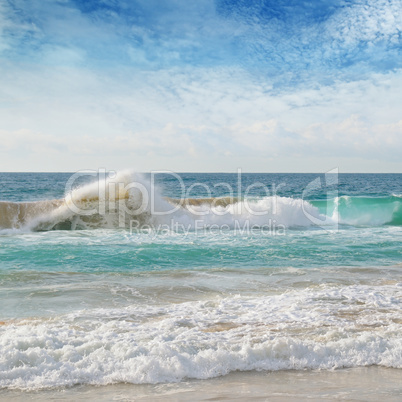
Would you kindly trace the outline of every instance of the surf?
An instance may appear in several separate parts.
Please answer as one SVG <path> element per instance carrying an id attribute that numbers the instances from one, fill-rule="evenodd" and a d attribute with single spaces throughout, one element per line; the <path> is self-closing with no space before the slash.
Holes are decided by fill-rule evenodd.
<path id="1" fill-rule="evenodd" d="M 378 197 L 348 196 L 344 195 L 336 198 L 323 201 L 311 201 L 312 205 L 316 206 L 321 212 L 338 218 L 340 224 L 355 226 L 381 226 L 385 225 L 398 226 L 402 226 L 402 197 L 394 195 Z"/>
<path id="2" fill-rule="evenodd" d="M 273 196 L 246 198 L 230 196 L 203 198 L 177 198 L 165 197 L 161 189 L 153 185 L 144 175 L 129 171 L 121 171 L 113 178 L 107 178 L 103 181 L 98 180 L 73 188 L 65 194 L 64 198 L 31 202 L 0 202 L 0 229 L 3 233 L 11 231 L 90 230 L 101 228 L 117 229 L 121 228 L 129 229 L 134 221 L 136 228 L 184 225 L 191 230 L 198 228 L 219 227 L 225 226 L 230 229 L 247 225 L 258 228 L 273 223 L 287 228 L 300 227 L 333 226 L 337 225 L 362 226 L 402 225 L 402 198 L 395 195 L 384 197 L 372 197 L 342 196 L 325 200 L 304 200 L 300 198 Z"/>

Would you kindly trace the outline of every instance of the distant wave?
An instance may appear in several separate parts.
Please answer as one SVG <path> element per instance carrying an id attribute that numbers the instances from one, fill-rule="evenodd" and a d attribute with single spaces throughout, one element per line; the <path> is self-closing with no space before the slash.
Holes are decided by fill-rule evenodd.
<path id="1" fill-rule="evenodd" d="M 113 180 L 108 178 L 101 197 L 99 194 L 100 182 L 94 182 L 75 189 L 66 195 L 64 199 L 20 203 L 0 201 L 0 231 L 36 231 L 111 228 L 129 228 L 133 221 L 137 222 L 138 227 L 145 225 L 152 227 L 175 224 L 184 225 L 188 228 L 219 226 L 224 225 L 231 229 L 237 224 L 242 227 L 247 223 L 256 227 L 263 227 L 268 224 L 282 225 L 286 227 L 307 227 L 317 225 L 334 225 L 338 223 L 357 226 L 402 225 L 402 199 L 397 196 L 371 198 L 342 196 L 328 201 L 308 201 L 286 197 L 268 197 L 248 199 L 241 199 L 232 197 L 174 199 L 161 196 L 160 190 L 151 187 L 149 182 L 141 175 L 130 172 L 121 172 Z M 137 186 L 129 186 L 134 182 Z"/>

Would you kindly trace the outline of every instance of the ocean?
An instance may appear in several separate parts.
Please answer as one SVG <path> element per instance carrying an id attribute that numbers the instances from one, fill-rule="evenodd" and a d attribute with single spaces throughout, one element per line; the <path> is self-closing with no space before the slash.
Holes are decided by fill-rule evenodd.
<path id="1" fill-rule="evenodd" d="M 130 399 L 175 400 L 227 398 L 295 400 L 299 398 L 377 400 L 379 395 L 389 400 L 399 400 L 402 390 L 402 174 L 338 174 L 336 170 L 323 174 L 185 173 L 160 172 L 139 174 L 131 171 L 109 172 L 103 170 L 72 173 L 0 173 L 0 399 Z"/>

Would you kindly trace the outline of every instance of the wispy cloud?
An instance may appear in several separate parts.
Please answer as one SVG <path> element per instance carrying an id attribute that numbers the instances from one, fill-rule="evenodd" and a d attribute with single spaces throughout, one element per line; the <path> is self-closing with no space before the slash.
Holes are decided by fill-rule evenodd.
<path id="1" fill-rule="evenodd" d="M 368 64 L 381 70 L 402 66 L 397 50 L 401 47 L 402 13 L 399 0 L 348 2 L 341 1 L 299 2 L 260 1 L 256 2 L 200 0 L 196 2 L 172 1 L 50 1 L 34 2 L 23 0 L 13 0 L 0 9 L 3 21 L 7 21 L 3 37 L 9 55 L 15 57 L 25 55 L 36 60 L 46 62 L 47 55 L 54 47 L 56 55 L 62 47 L 74 49 L 72 56 L 73 62 L 78 51 L 87 57 L 83 61 L 93 67 L 102 68 L 101 63 L 108 65 L 121 64 L 155 69 L 186 65 L 201 66 L 234 65 L 262 70 L 271 75 L 286 72 L 291 73 L 287 77 L 277 76 L 278 83 L 301 78 L 306 79 L 314 72 L 313 80 L 324 80 L 325 71 L 346 73 L 353 64 Z M 60 64 L 66 63 L 66 57 L 60 57 Z"/>
<path id="2" fill-rule="evenodd" d="M 56 166 L 67 166 L 72 156 L 79 168 L 80 155 L 93 163 L 110 163 L 130 165 L 132 159 L 162 161 L 167 169 L 177 165 L 183 171 L 187 162 L 197 160 L 199 170 L 206 166 L 222 170 L 221 157 L 230 166 L 250 162 L 256 171 L 253 156 L 258 157 L 263 171 L 262 158 L 295 158 L 294 170 L 309 170 L 310 158 L 348 158 L 358 163 L 363 159 L 377 161 L 380 170 L 394 168 L 398 160 L 395 149 L 400 148 L 400 94 L 402 90 L 401 49 L 402 14 L 399 0 L 325 1 L 309 2 L 264 0 L 260 2 L 202 0 L 195 2 L 174 1 L 116 0 L 91 1 L 47 0 L 41 2 L 10 0 L 0 4 L 0 126 L 2 141 L 2 169 L 6 171 L 19 152 L 24 154 L 24 169 L 40 163 L 40 152 L 60 155 L 52 163 Z M 70 155 L 63 160 L 63 149 Z"/>

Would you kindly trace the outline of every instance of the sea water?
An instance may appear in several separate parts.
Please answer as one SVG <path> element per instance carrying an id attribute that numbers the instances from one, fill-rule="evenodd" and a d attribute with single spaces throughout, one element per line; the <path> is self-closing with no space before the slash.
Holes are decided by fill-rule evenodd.
<path id="1" fill-rule="evenodd" d="M 236 372 L 254 376 L 245 381 L 264 393 L 258 385 L 278 374 L 270 390 L 293 372 L 295 380 L 315 371 L 335 380 L 343 370 L 392 370 L 393 387 L 388 396 L 399 395 L 402 388 L 394 386 L 402 376 L 402 174 L 240 174 L 176 174 L 171 173 L 139 174 L 128 171 L 109 174 L 101 171 L 76 175 L 65 173 L 0 173 L 0 396 L 10 398 L 16 392 L 37 392 L 43 398 L 54 390 L 70 392 L 78 387 L 108 386 L 132 396 L 146 388 L 156 397 L 156 387 L 199 387 L 197 380 L 205 380 L 219 387 L 237 387 Z M 281 388 L 297 398 L 297 393 L 290 383 Z M 102 396 L 102 391 L 87 391 L 91 395 Z M 354 386 L 364 381 L 357 375 Z"/>

